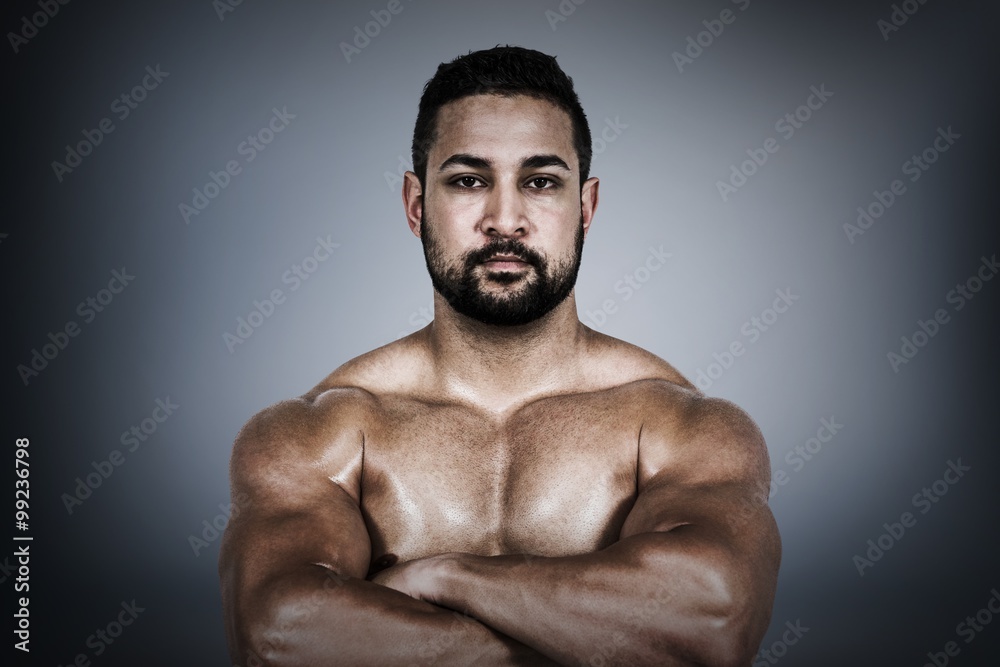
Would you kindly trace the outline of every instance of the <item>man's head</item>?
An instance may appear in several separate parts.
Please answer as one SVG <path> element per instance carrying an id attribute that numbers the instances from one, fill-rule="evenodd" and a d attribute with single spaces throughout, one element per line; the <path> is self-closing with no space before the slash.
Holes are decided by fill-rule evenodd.
<path id="1" fill-rule="evenodd" d="M 414 134 L 414 173 L 407 174 L 403 198 L 412 231 L 421 238 L 434 287 L 457 312 L 485 323 L 504 325 L 524 324 L 538 319 L 563 302 L 573 289 L 580 263 L 583 240 L 597 203 L 597 179 L 587 179 L 591 152 L 589 128 L 570 80 L 548 55 L 515 47 L 500 47 L 470 54 L 440 66 L 434 78 L 426 85 Z"/>
<path id="2" fill-rule="evenodd" d="M 498 47 L 477 51 L 439 65 L 436 74 L 426 84 L 420 101 L 411 150 L 414 170 L 422 186 L 426 186 L 426 177 L 429 153 L 438 133 L 438 113 L 442 106 L 465 97 L 488 94 L 507 96 L 523 95 L 546 100 L 563 110 L 570 118 L 572 125 L 572 139 L 579 166 L 579 181 L 581 185 L 588 178 L 592 155 L 592 140 L 588 122 L 571 80 L 556 63 L 556 58 L 534 50 L 510 46 Z"/>

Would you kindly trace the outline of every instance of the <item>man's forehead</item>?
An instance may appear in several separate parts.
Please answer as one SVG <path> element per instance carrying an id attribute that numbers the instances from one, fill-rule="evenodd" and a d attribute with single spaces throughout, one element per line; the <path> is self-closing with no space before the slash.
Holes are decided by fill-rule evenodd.
<path id="1" fill-rule="evenodd" d="M 480 156 L 496 163 L 503 162 L 519 163 L 533 155 L 558 155 L 570 165 L 576 158 L 573 141 L 573 126 L 568 113 L 549 101 L 523 95 L 505 96 L 489 94 L 466 97 L 450 102 L 440 108 L 436 124 L 436 138 L 432 150 L 433 159 L 440 163 L 452 155 L 463 154 Z"/>

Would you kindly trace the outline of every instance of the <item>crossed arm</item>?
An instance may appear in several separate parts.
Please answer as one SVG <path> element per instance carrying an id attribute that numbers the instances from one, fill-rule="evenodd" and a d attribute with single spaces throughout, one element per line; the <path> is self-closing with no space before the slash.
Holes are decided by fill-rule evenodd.
<path id="1" fill-rule="evenodd" d="M 245 429 L 234 452 L 233 487 L 250 499 L 250 511 L 237 513 L 227 533 L 220 562 L 230 647 L 237 664 L 296 665 L 355 664 L 569 664 L 748 665 L 769 623 L 780 550 L 776 527 L 766 504 L 769 469 L 766 451 L 758 430 L 740 410 L 720 400 L 695 398 L 681 409 L 671 409 L 643 426 L 639 447 L 638 496 L 616 543 L 598 552 L 565 557 L 484 556 L 450 553 L 393 566 L 366 582 L 371 547 L 350 481 L 352 433 L 333 424 L 325 433 L 300 435 L 293 443 L 298 454 L 277 473 L 258 475 L 265 460 L 272 463 L 279 450 L 269 443 L 288 427 L 275 429 L 273 416 Z M 325 407 L 346 418 L 350 411 L 342 397 Z M 315 437 L 319 443 L 342 438 L 345 446 L 310 449 Z M 333 488 L 314 468 L 328 465 Z M 316 406 L 293 406 L 291 413 L 324 409 Z"/>

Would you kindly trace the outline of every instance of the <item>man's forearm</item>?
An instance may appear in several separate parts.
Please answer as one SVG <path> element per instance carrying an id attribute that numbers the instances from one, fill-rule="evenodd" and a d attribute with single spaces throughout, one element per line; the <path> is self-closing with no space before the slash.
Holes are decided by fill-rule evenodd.
<path id="1" fill-rule="evenodd" d="M 302 665 L 519 665 L 548 664 L 535 651 L 491 629 L 474 619 L 367 581 L 348 577 L 340 577 L 317 567 L 282 579 L 266 597 L 263 612 L 253 613 L 254 619 L 235 622 L 239 629 L 233 657 L 237 664 L 251 667 L 258 664 L 274 667 Z"/>
<path id="2" fill-rule="evenodd" d="M 495 629 L 534 648 L 563 664 L 588 664 L 600 655 L 606 664 L 709 665 L 739 664 L 747 647 L 745 618 L 729 577 L 723 576 L 716 554 L 680 531 L 672 535 L 648 533 L 627 538 L 599 552 L 558 558 L 514 556 L 481 557 L 462 555 L 441 560 L 428 599 L 471 615 Z"/>

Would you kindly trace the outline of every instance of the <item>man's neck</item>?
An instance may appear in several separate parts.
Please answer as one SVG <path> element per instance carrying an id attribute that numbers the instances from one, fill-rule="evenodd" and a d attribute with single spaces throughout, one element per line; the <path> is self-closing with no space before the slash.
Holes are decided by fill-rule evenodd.
<path id="1" fill-rule="evenodd" d="M 462 315 L 453 310 L 439 294 L 435 293 L 435 318 L 427 330 L 427 339 L 436 371 L 437 381 L 445 394 L 498 413 L 502 413 L 534 397 L 556 392 L 580 379 L 584 329 L 578 319 L 573 294 L 545 316 L 529 324 L 514 326 L 487 325 Z"/>

